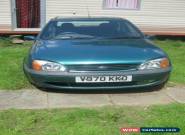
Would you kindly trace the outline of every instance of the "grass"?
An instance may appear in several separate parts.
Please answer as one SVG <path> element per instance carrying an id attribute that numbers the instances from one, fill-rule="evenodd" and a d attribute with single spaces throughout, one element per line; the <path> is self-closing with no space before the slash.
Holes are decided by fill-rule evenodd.
<path id="1" fill-rule="evenodd" d="M 22 65 L 23 59 L 28 52 L 29 49 L 31 45 L 31 43 L 17 44 L 12 44 L 9 39 L 5 38 L 4 39 L 0 39 L 0 83 L 0 89 L 8 89 L 13 90 L 31 87 L 24 75 L 22 69 Z M 181 84 L 185 83 L 185 72 L 184 68 L 185 62 L 185 42 L 181 41 L 169 40 L 155 40 L 155 44 L 156 43 L 167 52 L 172 61 L 173 67 L 173 71 L 171 76 L 170 81 L 176 83 L 181 83 Z"/>
<path id="2" fill-rule="evenodd" d="M 30 87 L 30 86 L 24 75 L 23 71 L 21 70 L 23 69 L 22 66 L 23 59 L 28 52 L 29 49 L 31 45 L 30 43 L 18 44 L 12 44 L 10 40 L 6 39 L 0 39 L 0 77 L 0 89 L 19 89 L 23 88 Z"/>
<path id="3" fill-rule="evenodd" d="M 170 105 L 157 106 L 145 107 L 107 107 L 92 109 L 64 109 L 42 110 L 12 110 L 0 111 L 0 135 L 120 135 L 119 129 L 122 127 L 179 127 L 181 130 L 180 134 L 182 135 L 185 134 L 185 130 L 184 126 L 185 120 L 185 105 L 181 104 L 172 104 Z"/>
<path id="4" fill-rule="evenodd" d="M 183 83 L 181 84 L 185 83 L 185 66 L 184 68 L 185 64 L 185 40 L 184 42 L 180 41 L 169 40 L 159 41 L 161 40 L 157 40 L 154 42 L 160 46 L 158 47 L 161 47 L 169 56 L 171 60 L 173 67 L 173 71 L 171 75 L 170 81 L 176 83 Z"/>

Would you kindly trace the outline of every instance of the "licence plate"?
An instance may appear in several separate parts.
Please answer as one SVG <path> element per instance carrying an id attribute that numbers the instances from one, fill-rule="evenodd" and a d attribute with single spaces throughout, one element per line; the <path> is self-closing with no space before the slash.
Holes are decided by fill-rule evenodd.
<path id="1" fill-rule="evenodd" d="M 116 76 L 76 76 L 75 78 L 75 82 L 78 83 L 94 83 L 109 82 L 131 82 L 132 80 L 132 75 L 120 75 Z"/>

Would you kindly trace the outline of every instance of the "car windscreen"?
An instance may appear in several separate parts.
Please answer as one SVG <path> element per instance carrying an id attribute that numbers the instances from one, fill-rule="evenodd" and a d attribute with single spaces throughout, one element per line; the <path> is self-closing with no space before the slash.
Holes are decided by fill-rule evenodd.
<path id="1" fill-rule="evenodd" d="M 129 22 L 124 20 L 71 20 L 73 21 L 67 20 L 59 20 L 57 21 L 51 21 L 44 29 L 40 36 L 41 39 L 46 39 L 50 40 L 59 39 L 69 39 L 88 38 L 141 38 L 142 36 L 141 32 L 133 25 Z"/>

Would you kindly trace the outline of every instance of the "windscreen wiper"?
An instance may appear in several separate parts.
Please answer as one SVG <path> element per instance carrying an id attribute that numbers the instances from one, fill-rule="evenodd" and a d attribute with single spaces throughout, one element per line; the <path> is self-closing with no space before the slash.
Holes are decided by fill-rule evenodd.
<path id="1" fill-rule="evenodd" d="M 119 37 L 108 37 L 111 39 L 140 39 L 142 37 L 136 37 L 132 36 L 134 37 L 130 36 L 119 36 L 121 37 L 117 36 Z"/>
<path id="2" fill-rule="evenodd" d="M 63 35 L 59 35 L 54 38 L 57 39 L 81 39 L 90 38 L 94 38 L 94 36 L 82 34 L 61 34 Z"/>

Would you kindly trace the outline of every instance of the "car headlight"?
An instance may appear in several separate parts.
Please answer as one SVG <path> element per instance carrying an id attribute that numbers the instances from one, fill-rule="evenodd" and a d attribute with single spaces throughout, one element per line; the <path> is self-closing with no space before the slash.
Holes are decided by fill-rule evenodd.
<path id="1" fill-rule="evenodd" d="M 156 59 L 145 62 L 140 65 L 138 69 L 140 70 L 151 69 L 162 69 L 166 68 L 170 66 L 170 63 L 168 59 L 166 58 L 159 58 L 161 59 Z"/>
<path id="2" fill-rule="evenodd" d="M 34 60 L 32 63 L 32 68 L 37 71 L 65 71 L 66 69 L 64 66 L 58 63 L 48 61 L 38 60 Z"/>

